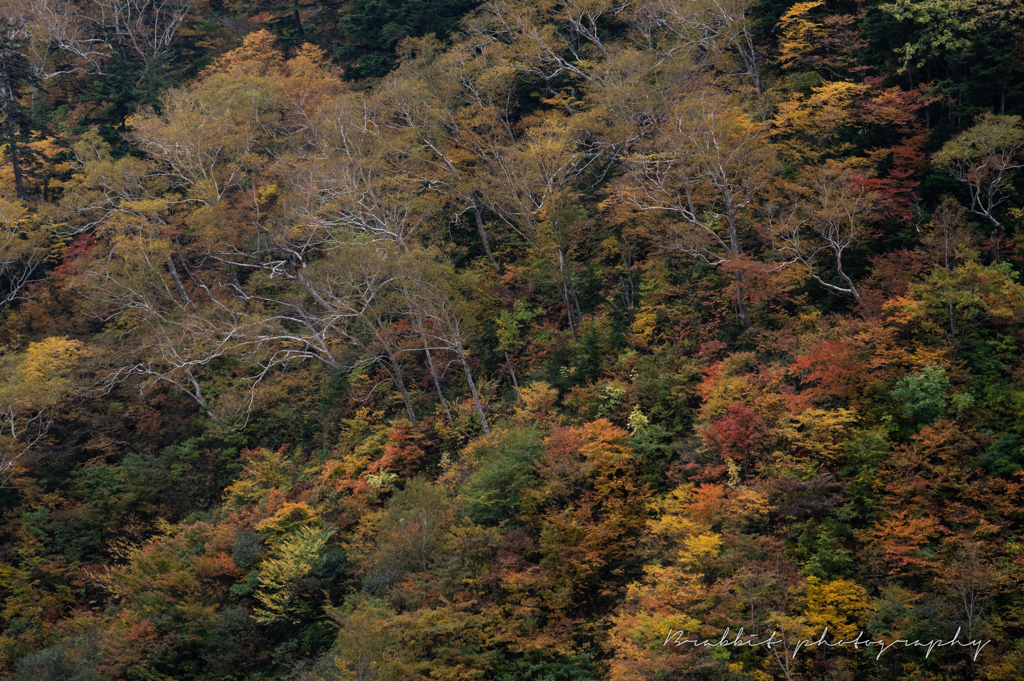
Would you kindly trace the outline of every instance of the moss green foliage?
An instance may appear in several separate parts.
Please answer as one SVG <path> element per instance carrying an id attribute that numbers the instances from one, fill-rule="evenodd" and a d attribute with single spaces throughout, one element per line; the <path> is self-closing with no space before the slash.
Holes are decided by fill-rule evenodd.
<path id="1" fill-rule="evenodd" d="M 486 448 L 481 461 L 472 475 L 464 484 L 465 502 L 465 512 L 474 522 L 485 524 L 515 523 L 519 513 L 522 491 L 536 481 L 533 465 L 543 450 L 543 440 L 540 432 L 532 429 L 517 429 L 503 432 L 498 440 Z"/>

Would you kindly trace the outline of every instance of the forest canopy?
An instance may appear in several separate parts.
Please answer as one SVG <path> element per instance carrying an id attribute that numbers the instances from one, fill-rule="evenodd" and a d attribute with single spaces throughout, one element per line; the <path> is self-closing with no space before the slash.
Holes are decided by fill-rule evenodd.
<path id="1" fill-rule="evenodd" d="M 1010 0 L 352 0 L 0 0 L 0 676 L 25 681 L 315 681 L 1008 680 L 1024 674 L 1024 283 L 1024 6 Z M 780 640 L 772 647 L 665 645 L 672 632 L 686 640 Z M 892 649 L 806 643 L 851 641 L 861 634 Z M 896 642 L 958 641 L 925 652 Z"/>

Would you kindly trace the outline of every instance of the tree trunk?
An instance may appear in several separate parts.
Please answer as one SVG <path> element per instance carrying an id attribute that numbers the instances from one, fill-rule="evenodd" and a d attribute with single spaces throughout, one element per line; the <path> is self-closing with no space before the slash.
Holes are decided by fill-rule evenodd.
<path id="1" fill-rule="evenodd" d="M 383 344 L 391 366 L 389 373 L 396 386 L 399 390 L 408 414 L 409 420 L 412 425 L 416 427 L 417 423 L 414 410 L 406 388 L 400 366 L 400 361 L 393 353 L 389 345 L 382 343 Z"/>
<path id="2" fill-rule="evenodd" d="M 741 252 L 736 215 L 736 210 L 732 195 L 723 179 L 722 192 L 727 209 L 726 213 L 730 236 L 731 257 L 739 256 Z M 736 300 L 738 316 L 746 331 L 752 327 L 752 319 L 746 306 L 742 272 L 737 271 L 734 275 L 736 283 L 737 296 Z"/>
<path id="3" fill-rule="evenodd" d="M 559 246 L 559 261 L 562 274 L 569 292 L 575 305 L 576 311 L 576 317 L 578 322 L 582 323 L 582 311 L 574 285 L 571 272 L 565 266 L 565 259 L 562 248 L 563 247 Z"/>
<path id="4" fill-rule="evenodd" d="M 1003 225 L 994 217 L 993 212 L 994 208 L 993 193 L 990 189 L 988 200 L 988 206 L 986 215 L 993 227 L 990 237 L 990 247 L 992 260 L 997 264 L 1000 260 L 1000 246 L 1004 233 Z"/>
<path id="5" fill-rule="evenodd" d="M 505 356 L 510 375 L 516 395 L 518 404 L 522 407 L 523 403 L 520 390 L 510 357 L 506 350 Z"/>
<path id="6" fill-rule="evenodd" d="M 743 283 L 743 278 L 741 273 L 737 272 L 735 275 L 737 292 L 737 310 L 738 316 L 745 330 L 749 330 L 752 326 L 752 319 L 745 303 L 745 295 Z"/>
<path id="7" fill-rule="evenodd" d="M 457 344 L 456 349 L 463 366 L 467 380 L 476 408 L 481 419 L 482 426 L 485 434 L 490 435 L 490 428 L 480 400 L 478 392 L 472 377 L 468 361 L 464 353 L 460 344 Z"/>
<path id="8" fill-rule="evenodd" d="M 25 199 L 25 194 L 17 147 L 15 123 L 15 118 L 13 108 L 13 103 L 14 99 L 9 80 L 4 83 L 4 91 L 6 115 L 6 127 L 16 193 L 18 199 Z"/>
<path id="9" fill-rule="evenodd" d="M 479 206 L 474 203 L 472 208 L 478 230 L 485 252 L 490 263 L 496 271 L 500 271 L 499 267 L 490 248 L 488 239 Z"/>
<path id="10" fill-rule="evenodd" d="M 219 420 L 212 412 L 209 408 L 202 394 L 201 388 L 191 372 L 192 371 L 187 371 L 187 377 L 193 388 L 192 396 L 202 409 L 207 416 L 214 422 L 219 422 Z"/>
<path id="11" fill-rule="evenodd" d="M 454 426 L 454 421 L 450 411 L 449 405 L 444 397 L 435 366 L 433 362 L 426 336 L 423 332 L 422 325 L 420 322 L 419 327 L 429 369 L 437 394 L 446 414 L 449 424 Z"/>
<path id="12" fill-rule="evenodd" d="M 548 267 L 553 280 L 556 284 L 564 303 L 571 332 L 574 342 L 578 342 L 579 338 L 577 333 L 572 303 L 569 292 L 565 283 L 560 275 L 549 263 Z M 561 252 L 559 249 L 559 257 L 561 261 Z"/>
<path id="13" fill-rule="evenodd" d="M 169 256 L 168 261 L 168 269 L 175 284 L 175 287 L 185 306 L 190 305 L 192 302 L 185 289 L 171 258 Z"/>

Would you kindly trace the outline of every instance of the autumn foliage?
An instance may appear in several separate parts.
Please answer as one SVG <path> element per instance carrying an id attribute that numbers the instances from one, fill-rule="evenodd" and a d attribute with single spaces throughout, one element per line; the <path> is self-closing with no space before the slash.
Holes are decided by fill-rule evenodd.
<path id="1" fill-rule="evenodd" d="M 0 677 L 27 680 L 326 681 L 1008 680 L 1024 677 L 1024 283 L 1024 53 L 1021 9 L 1005 1 L 550 0 L 409 1 L 2 0 L 0 47 Z M 861 648 L 808 642 L 949 640 L 985 646 Z M 778 635 L 775 646 L 693 646 L 692 641 L 752 641 Z"/>

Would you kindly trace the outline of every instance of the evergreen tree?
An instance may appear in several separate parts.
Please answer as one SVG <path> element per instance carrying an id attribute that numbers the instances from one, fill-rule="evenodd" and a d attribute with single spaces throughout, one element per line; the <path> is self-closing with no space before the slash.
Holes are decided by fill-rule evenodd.
<path id="1" fill-rule="evenodd" d="M 399 42 L 406 37 L 420 37 L 432 33 L 443 40 L 454 30 L 459 20 L 478 3 L 473 0 L 441 0 L 433 3 L 421 0 L 355 0 L 354 7 L 339 23 L 346 41 L 336 44 L 335 57 L 338 61 L 353 62 L 345 68 L 345 79 L 376 78 L 384 76 L 395 66 L 396 59 L 394 52 Z"/>
<path id="2" fill-rule="evenodd" d="M 25 53 L 25 45 L 15 25 L 5 18 L 0 24 L 0 98 L 4 112 L 3 134 L 13 172 L 16 195 L 20 199 L 26 198 L 23 180 L 22 162 L 25 152 L 24 144 L 29 139 L 33 120 L 31 109 L 23 105 L 19 100 L 20 96 L 35 84 L 35 78 Z"/>

